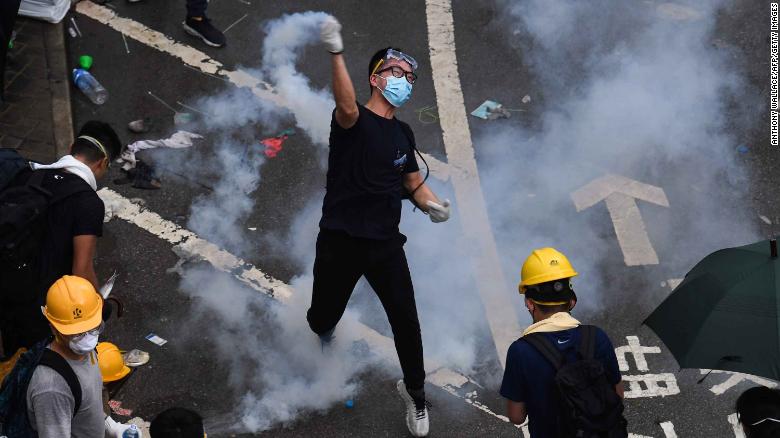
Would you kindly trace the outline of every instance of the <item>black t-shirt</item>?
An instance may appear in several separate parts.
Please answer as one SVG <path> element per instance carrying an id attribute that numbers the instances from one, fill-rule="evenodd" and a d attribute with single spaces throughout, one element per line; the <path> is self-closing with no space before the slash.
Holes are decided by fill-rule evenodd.
<path id="1" fill-rule="evenodd" d="M 81 235 L 101 236 L 104 216 L 104 203 L 92 188 L 80 177 L 62 170 L 38 170 L 47 172 L 41 185 L 52 193 L 52 200 L 74 190 L 74 186 L 82 190 L 50 205 L 46 214 L 46 231 L 41 250 L 39 261 L 40 282 L 39 287 L 39 299 L 45 299 L 46 291 L 56 280 L 64 275 L 72 274 L 73 258 L 73 237 Z M 14 184 L 24 184 L 31 175 L 32 171 L 25 171 L 15 179 Z"/>
<path id="2" fill-rule="evenodd" d="M 359 116 L 354 126 L 348 129 L 341 128 L 335 119 L 335 110 L 331 124 L 326 193 L 324 200 L 320 225 L 323 229 L 343 231 L 354 237 L 377 239 L 388 239 L 397 235 L 401 212 L 402 174 L 415 172 L 419 170 L 412 145 L 413 140 L 411 129 L 404 123 L 395 118 L 387 119 L 358 104 Z"/>

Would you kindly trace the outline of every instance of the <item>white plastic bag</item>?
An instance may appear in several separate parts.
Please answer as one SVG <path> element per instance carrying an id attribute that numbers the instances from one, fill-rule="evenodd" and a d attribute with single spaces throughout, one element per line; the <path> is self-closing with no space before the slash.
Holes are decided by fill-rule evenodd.
<path id="1" fill-rule="evenodd" d="M 71 0 L 22 0 L 19 9 L 18 15 L 42 20 L 54 23 L 60 22 L 64 17 L 71 5 Z"/>

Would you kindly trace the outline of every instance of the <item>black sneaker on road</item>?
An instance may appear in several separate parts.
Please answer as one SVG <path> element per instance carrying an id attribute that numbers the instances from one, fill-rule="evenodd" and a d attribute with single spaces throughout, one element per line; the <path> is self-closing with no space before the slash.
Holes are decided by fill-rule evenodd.
<path id="1" fill-rule="evenodd" d="M 189 34 L 200 38 L 208 45 L 215 47 L 222 47 L 226 44 L 226 40 L 224 34 L 213 26 L 208 18 L 204 17 L 200 20 L 189 17 L 188 16 L 183 24 L 184 30 Z"/>

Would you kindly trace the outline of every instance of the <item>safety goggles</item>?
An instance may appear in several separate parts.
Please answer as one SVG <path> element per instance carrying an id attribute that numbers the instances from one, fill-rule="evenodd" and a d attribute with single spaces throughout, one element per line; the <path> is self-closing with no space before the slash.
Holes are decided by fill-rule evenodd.
<path id="1" fill-rule="evenodd" d="M 87 335 L 98 336 L 104 331 L 105 327 L 105 323 L 101 321 L 101 324 L 97 327 L 89 331 L 70 336 L 70 340 L 71 339 L 75 341 L 78 341 L 82 339 Z"/>
<path id="2" fill-rule="evenodd" d="M 415 73 L 403 70 L 400 66 L 391 66 L 380 70 L 375 74 L 380 74 L 386 71 L 391 71 L 392 75 L 397 78 L 401 78 L 405 77 L 410 84 L 414 84 L 418 76 Z"/>
<path id="3" fill-rule="evenodd" d="M 402 52 L 392 49 L 388 49 L 385 55 L 376 65 L 373 70 L 371 74 L 373 75 L 378 71 L 379 67 L 387 61 L 393 59 L 400 61 L 404 61 L 410 64 L 412 71 L 416 71 L 418 64 L 416 60 L 412 57 Z"/>

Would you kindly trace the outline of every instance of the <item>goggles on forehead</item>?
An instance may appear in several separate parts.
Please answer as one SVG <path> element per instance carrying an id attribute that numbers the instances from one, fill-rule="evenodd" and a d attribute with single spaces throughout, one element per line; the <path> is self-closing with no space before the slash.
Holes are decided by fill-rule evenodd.
<path id="1" fill-rule="evenodd" d="M 404 61 L 410 64 L 413 72 L 418 68 L 418 64 L 416 60 L 410 56 L 402 52 L 392 49 L 388 49 L 385 55 L 376 65 L 373 70 L 371 74 L 375 74 L 380 66 L 388 60 L 394 59 L 400 61 Z"/>

